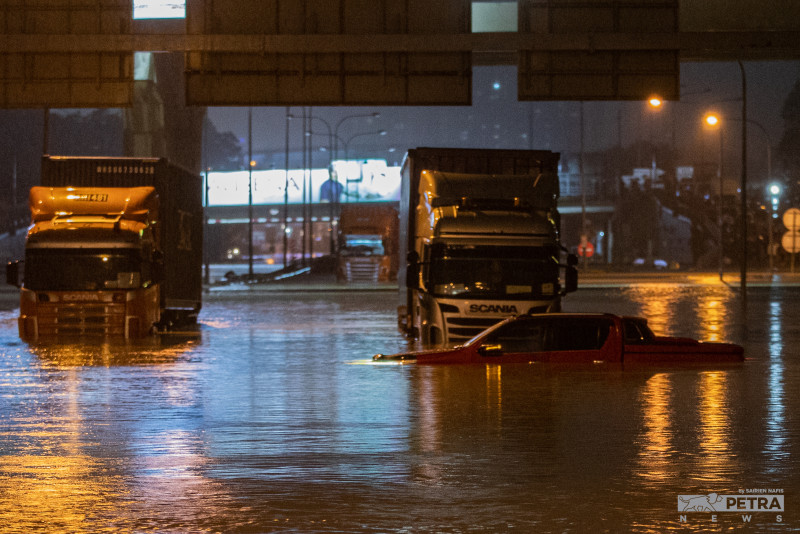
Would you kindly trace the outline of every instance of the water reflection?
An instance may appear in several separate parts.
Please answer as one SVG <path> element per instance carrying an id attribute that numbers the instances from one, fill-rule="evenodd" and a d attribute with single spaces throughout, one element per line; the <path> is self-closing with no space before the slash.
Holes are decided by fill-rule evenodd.
<path id="1" fill-rule="evenodd" d="M 640 307 L 636 313 L 646 317 L 649 325 L 657 334 L 668 335 L 689 336 L 705 341 L 731 341 L 734 336 L 733 326 L 736 320 L 739 306 L 735 293 L 725 286 L 698 287 L 690 286 L 676 286 L 668 284 L 640 284 L 624 289 L 625 296 Z"/>
<path id="2" fill-rule="evenodd" d="M 712 371 L 700 373 L 698 387 L 698 405 L 699 415 L 698 436 L 700 451 L 695 477 L 709 487 L 718 484 L 731 482 L 731 477 L 740 472 L 736 456 L 732 449 L 731 439 L 733 431 L 731 420 L 731 388 L 728 373 Z"/>
<path id="3" fill-rule="evenodd" d="M 639 445 L 636 475 L 646 481 L 645 487 L 655 487 L 668 481 L 685 470 L 687 459 L 693 465 L 690 476 L 701 487 L 712 487 L 716 484 L 731 482 L 731 477 L 740 472 L 740 466 L 732 441 L 733 431 L 731 397 L 733 389 L 729 374 L 723 371 L 700 371 L 696 376 L 682 373 L 657 373 L 647 381 L 640 394 L 642 429 Z M 685 391 L 690 382 L 695 384 L 695 396 L 682 398 L 675 391 Z M 695 429 L 694 435 L 682 435 L 677 429 L 688 426 Z M 696 447 L 698 452 L 689 454 Z"/>
<path id="4" fill-rule="evenodd" d="M 116 461 L 108 459 L 98 459 L 86 454 L 70 454 L 65 451 L 60 454 L 24 454 L 0 456 L 0 523 L 3 529 L 11 528 L 15 532 L 117 532 L 115 524 L 119 515 L 125 515 L 128 504 L 128 493 Z M 52 435 L 52 439 L 57 440 L 62 436 Z"/>
<path id="5" fill-rule="evenodd" d="M 707 294 L 701 295 L 697 302 L 697 324 L 699 329 L 698 338 L 707 341 L 727 341 L 731 339 L 732 332 L 730 330 L 729 316 L 732 306 L 734 306 L 734 298 L 732 292 L 725 292 L 721 294 Z"/>
<path id="6" fill-rule="evenodd" d="M 658 334 L 671 335 L 673 331 L 673 322 L 675 315 L 675 306 L 678 299 L 677 290 L 666 291 L 665 284 L 649 284 L 645 285 L 635 285 L 626 290 L 630 299 L 641 306 L 641 314 L 646 318 L 651 329 Z"/>
<path id="7" fill-rule="evenodd" d="M 662 484 L 674 474 L 676 467 L 674 460 L 674 449 L 672 441 L 674 435 L 673 422 L 673 410 L 671 406 L 672 384 L 670 375 L 666 373 L 657 373 L 647 381 L 640 394 L 640 399 L 643 427 L 642 434 L 639 440 L 638 460 L 635 474 L 646 481 L 645 485 L 650 487 Z"/>
<path id="8" fill-rule="evenodd" d="M 773 296 L 754 290 L 750 303 L 749 361 L 737 368 L 581 369 L 535 365 L 475 367 L 346 365 L 374 353 L 403 350 L 406 342 L 396 331 L 394 303 L 384 295 L 278 295 L 247 300 L 212 301 L 205 308 L 201 336 L 153 345 L 24 344 L 17 339 L 15 322 L 0 315 L 0 531 L 127 532 L 476 532 L 644 532 L 687 531 L 675 514 L 675 495 L 768 484 L 798 495 L 797 427 L 799 363 L 795 347 L 800 343 L 799 290 Z M 569 296 L 573 308 L 647 315 L 663 334 L 732 336 L 737 304 L 726 288 L 663 287 L 595 291 Z M 737 523 L 706 523 L 708 530 L 732 529 Z"/>
<path id="9" fill-rule="evenodd" d="M 29 345 L 31 351 L 44 363 L 58 367 L 108 367 L 170 364 L 187 357 L 202 341 L 201 330 L 197 331 L 165 334 L 136 340 L 103 340 L 69 339 L 43 340 Z"/>
<path id="10" fill-rule="evenodd" d="M 785 395 L 783 349 L 784 351 L 782 324 L 784 317 L 782 303 L 779 299 L 769 303 L 768 331 L 769 369 L 767 375 L 767 386 L 768 396 L 766 410 L 766 431 L 764 451 L 772 467 L 771 471 L 776 471 L 783 465 L 788 458 L 785 410 Z"/>

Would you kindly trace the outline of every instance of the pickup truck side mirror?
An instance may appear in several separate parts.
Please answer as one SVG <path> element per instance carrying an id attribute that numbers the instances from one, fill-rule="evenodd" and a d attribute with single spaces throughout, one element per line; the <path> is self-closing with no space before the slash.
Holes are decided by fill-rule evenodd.
<path id="1" fill-rule="evenodd" d="M 19 260 L 13 261 L 7 263 L 6 268 L 6 283 L 13 286 L 20 287 L 19 274 Z"/>

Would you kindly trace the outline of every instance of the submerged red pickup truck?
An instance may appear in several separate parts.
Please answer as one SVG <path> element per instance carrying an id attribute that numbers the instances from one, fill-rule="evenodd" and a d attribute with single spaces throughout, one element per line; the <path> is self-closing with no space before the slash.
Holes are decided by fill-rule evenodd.
<path id="1" fill-rule="evenodd" d="M 415 362 L 419 364 L 554 363 L 633 363 L 656 364 L 701 363 L 733 363 L 744 361 L 743 347 L 730 343 L 700 342 L 690 338 L 657 336 L 652 332 L 644 318 L 602 314 L 555 313 L 549 314 L 523 315 L 507 319 L 486 330 L 466 343 L 456 347 L 386 355 L 380 354 L 373 356 L 374 361 Z"/>

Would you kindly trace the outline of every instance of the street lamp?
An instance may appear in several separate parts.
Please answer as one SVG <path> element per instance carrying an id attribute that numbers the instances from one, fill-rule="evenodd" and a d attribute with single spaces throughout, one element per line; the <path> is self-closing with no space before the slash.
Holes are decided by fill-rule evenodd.
<path id="1" fill-rule="evenodd" d="M 333 131 L 333 138 L 336 143 L 334 147 L 334 159 L 338 158 L 338 140 L 340 139 L 338 135 L 339 129 L 345 121 L 355 118 L 377 118 L 381 115 L 377 111 L 372 113 L 351 115 L 344 117 L 337 122 Z"/>
<path id="2" fill-rule="evenodd" d="M 348 160 L 348 149 L 350 142 L 357 138 L 367 136 L 375 135 L 379 136 L 383 136 L 387 135 L 387 130 L 378 130 L 380 131 L 364 132 L 355 134 L 351 136 L 345 141 L 340 138 L 337 139 L 344 144 L 345 152 L 344 151 L 345 160 Z"/>
<path id="3" fill-rule="evenodd" d="M 718 128 L 719 136 L 719 156 L 718 171 L 719 193 L 717 211 L 718 235 L 718 245 L 719 251 L 718 262 L 719 276 L 721 282 L 724 278 L 723 271 L 724 258 L 723 243 L 722 216 L 723 188 L 723 148 L 724 144 L 723 137 L 723 130 L 720 117 L 718 114 L 712 112 L 705 115 L 704 122 L 709 126 Z"/>
<path id="4" fill-rule="evenodd" d="M 378 130 L 380 131 L 364 132 L 355 134 L 351 136 L 346 140 L 337 137 L 337 142 L 341 142 L 344 146 L 344 160 L 349 162 L 349 145 L 356 138 L 368 136 L 383 136 L 387 135 L 387 131 L 383 130 Z M 348 177 L 345 178 L 345 194 L 349 202 L 348 186 L 347 185 L 351 182 L 356 182 L 361 181 L 362 177 L 358 179 L 351 179 Z"/>
<path id="5" fill-rule="evenodd" d="M 335 175 L 333 171 L 333 161 L 338 160 L 338 142 L 340 141 L 339 132 L 340 128 L 346 121 L 357 118 L 378 118 L 381 114 L 378 112 L 365 113 L 349 115 L 342 118 L 332 127 L 330 123 L 320 117 L 312 115 L 305 117 L 309 120 L 309 124 L 315 120 L 323 123 L 326 127 L 328 138 L 328 177 L 329 181 L 338 183 L 338 178 L 334 180 Z M 333 253 L 335 246 L 333 227 L 333 221 L 338 211 L 339 199 L 336 186 L 332 183 L 329 213 L 330 248 Z M 313 133 L 311 128 L 308 128 L 303 135 L 310 137 Z M 287 120 L 302 118 L 287 113 Z"/>
<path id="6" fill-rule="evenodd" d="M 319 117 L 311 115 L 311 121 L 316 120 L 324 124 L 327 130 L 328 142 L 327 153 L 328 151 L 328 181 L 331 182 L 331 196 L 329 204 L 329 246 L 330 254 L 333 254 L 335 246 L 334 231 L 333 220 L 334 222 L 334 208 L 335 200 L 334 198 L 336 189 L 334 185 L 333 160 L 333 140 L 334 136 L 333 131 L 329 123 L 325 120 Z M 310 138 L 314 133 L 312 127 L 304 134 Z M 322 195 L 319 200 L 322 201 Z"/>
<path id="7" fill-rule="evenodd" d="M 650 126 L 650 141 L 653 151 L 651 163 L 651 183 L 654 188 L 657 177 L 656 150 L 656 143 L 654 137 L 653 130 L 654 130 L 653 126 L 654 118 Z M 658 95 L 654 95 L 647 100 L 648 106 L 657 112 L 661 111 L 664 102 Z"/>
<path id="8" fill-rule="evenodd" d="M 740 63 L 742 73 L 743 95 L 742 99 L 743 103 L 742 118 L 731 118 L 727 120 L 742 123 L 742 169 L 741 184 L 740 188 L 741 192 L 741 213 L 740 230 L 741 238 L 743 242 L 741 250 L 741 285 L 742 303 L 746 308 L 746 299 L 747 239 L 747 218 L 746 214 L 747 210 L 746 190 L 747 184 L 747 152 L 746 148 L 747 144 L 747 125 L 755 125 L 763 134 L 767 142 L 767 180 L 771 179 L 772 175 L 771 150 L 772 143 L 771 138 L 763 125 L 756 121 L 746 118 L 746 93 L 744 71 L 742 64 Z M 708 114 L 705 119 L 708 124 L 713 125 L 719 122 L 719 118 L 714 114 Z M 722 135 L 721 129 L 719 134 Z"/>

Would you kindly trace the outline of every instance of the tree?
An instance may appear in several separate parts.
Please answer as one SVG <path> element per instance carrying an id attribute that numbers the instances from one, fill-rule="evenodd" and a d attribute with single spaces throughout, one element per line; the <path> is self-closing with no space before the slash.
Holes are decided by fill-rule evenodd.
<path id="1" fill-rule="evenodd" d="M 219 132 L 211 120 L 206 116 L 204 120 L 204 137 L 203 141 L 204 163 L 208 168 L 217 171 L 240 170 L 242 161 L 242 148 L 237 137 L 231 132 Z"/>
<path id="2" fill-rule="evenodd" d="M 789 198 L 795 205 L 800 199 L 800 188 L 798 184 L 800 180 L 800 80 L 798 80 L 784 102 L 782 113 L 782 117 L 784 121 L 784 131 L 777 150 L 777 159 L 785 171 L 788 183 L 784 184 Z"/>
<path id="3" fill-rule="evenodd" d="M 123 122 L 121 113 L 114 109 L 94 109 L 90 111 L 82 111 L 67 113 L 51 112 L 49 119 L 49 137 L 48 146 L 50 154 L 55 155 L 88 156 L 122 156 L 124 152 L 123 139 Z"/>

